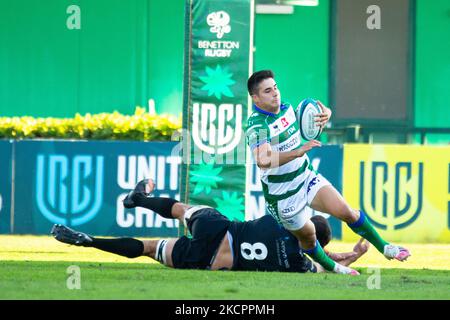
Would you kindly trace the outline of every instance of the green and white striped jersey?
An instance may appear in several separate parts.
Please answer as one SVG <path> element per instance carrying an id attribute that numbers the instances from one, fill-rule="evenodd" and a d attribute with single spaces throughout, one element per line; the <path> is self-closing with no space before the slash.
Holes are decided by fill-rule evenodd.
<path id="1" fill-rule="evenodd" d="M 272 150 L 278 152 L 287 152 L 301 147 L 302 140 L 300 135 L 299 122 L 296 115 L 297 111 L 289 104 L 281 104 L 280 111 L 278 114 L 271 113 L 254 106 L 254 111 L 248 119 L 246 134 L 247 142 L 252 152 L 257 147 L 265 143 L 270 143 Z M 309 174 L 313 169 L 306 154 L 301 157 L 293 160 L 277 168 L 263 169 L 260 170 L 260 177 L 262 184 L 264 194 L 267 204 L 277 211 L 283 211 L 276 205 L 282 200 L 287 199 L 298 193 L 304 185 Z M 304 206 L 299 204 L 299 211 Z"/>

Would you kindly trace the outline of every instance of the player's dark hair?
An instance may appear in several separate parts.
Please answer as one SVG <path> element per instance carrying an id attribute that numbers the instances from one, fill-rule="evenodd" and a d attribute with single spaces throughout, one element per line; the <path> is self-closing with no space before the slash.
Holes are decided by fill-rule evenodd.
<path id="1" fill-rule="evenodd" d="M 316 230 L 316 237 L 323 249 L 331 240 L 332 233 L 331 232 L 331 228 L 327 219 L 322 216 L 318 215 L 316 215 L 311 218 Z"/>
<path id="2" fill-rule="evenodd" d="M 275 78 L 274 73 L 270 70 L 262 70 L 254 73 L 251 76 L 248 80 L 247 85 L 249 94 L 252 95 L 257 93 L 258 87 L 261 82 L 269 78 Z"/>

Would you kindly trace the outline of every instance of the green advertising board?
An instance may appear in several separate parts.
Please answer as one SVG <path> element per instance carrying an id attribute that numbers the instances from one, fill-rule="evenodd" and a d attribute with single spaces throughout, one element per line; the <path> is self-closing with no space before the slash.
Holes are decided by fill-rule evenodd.
<path id="1" fill-rule="evenodd" d="M 252 66 L 253 0 L 231 0 L 226 2 L 218 0 L 188 0 L 186 4 L 186 27 L 183 121 L 183 156 L 180 192 L 182 200 L 186 203 L 208 205 L 217 209 L 233 220 L 245 220 L 246 169 L 246 149 L 243 126 L 248 116 L 249 98 L 246 85 Z"/>

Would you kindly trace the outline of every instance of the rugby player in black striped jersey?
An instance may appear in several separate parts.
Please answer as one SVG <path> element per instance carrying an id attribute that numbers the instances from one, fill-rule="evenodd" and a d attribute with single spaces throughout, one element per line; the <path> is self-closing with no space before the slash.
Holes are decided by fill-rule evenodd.
<path id="1" fill-rule="evenodd" d="M 303 253 L 296 238 L 279 224 L 275 220 L 271 215 L 266 215 L 256 220 L 243 222 L 231 221 L 215 209 L 204 206 L 190 206 L 170 198 L 155 197 L 151 195 L 155 185 L 152 179 L 147 179 L 138 183 L 124 200 L 124 207 L 133 208 L 137 206 L 149 209 L 165 218 L 177 219 L 187 227 L 191 235 L 173 239 L 141 240 L 133 238 L 104 238 L 96 237 L 74 230 L 62 225 L 54 225 L 51 232 L 58 241 L 79 246 L 91 247 L 131 258 L 142 256 L 147 256 L 169 267 L 185 269 L 234 270 L 296 272 L 322 272 L 326 271 L 319 264 L 312 261 Z M 326 253 L 334 260 L 345 266 L 355 261 L 368 250 L 369 244 L 361 239 L 355 246 L 352 252 L 342 253 Z M 311 220 L 315 226 L 318 240 L 324 248 L 331 239 L 331 229 L 326 219 L 321 216 L 314 216 Z"/>

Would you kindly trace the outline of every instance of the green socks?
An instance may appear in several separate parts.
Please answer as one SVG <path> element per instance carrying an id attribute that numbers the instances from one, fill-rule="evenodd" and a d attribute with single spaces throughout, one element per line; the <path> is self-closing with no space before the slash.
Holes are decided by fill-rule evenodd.
<path id="1" fill-rule="evenodd" d="M 352 224 L 347 225 L 356 233 L 367 240 L 376 247 L 377 250 L 383 254 L 384 254 L 384 246 L 390 243 L 383 240 L 378 233 L 374 228 L 364 213 L 361 210 L 359 220 Z"/>
<path id="2" fill-rule="evenodd" d="M 383 240 L 378 233 L 374 228 L 364 213 L 361 210 L 359 220 L 354 223 L 348 225 L 353 231 L 362 237 L 368 240 L 371 244 L 375 246 L 378 251 L 384 254 L 384 246 L 390 244 Z M 302 251 L 307 254 L 315 261 L 324 267 L 325 270 L 333 272 L 337 263 L 327 256 L 323 249 L 317 240 L 316 245 L 313 249 L 305 250 Z"/>
<path id="3" fill-rule="evenodd" d="M 335 267 L 336 262 L 326 255 L 326 254 L 318 241 L 316 239 L 316 246 L 312 249 L 307 250 L 303 250 L 303 252 L 307 254 L 315 261 L 321 265 L 324 269 L 328 271 L 333 272 Z"/>

